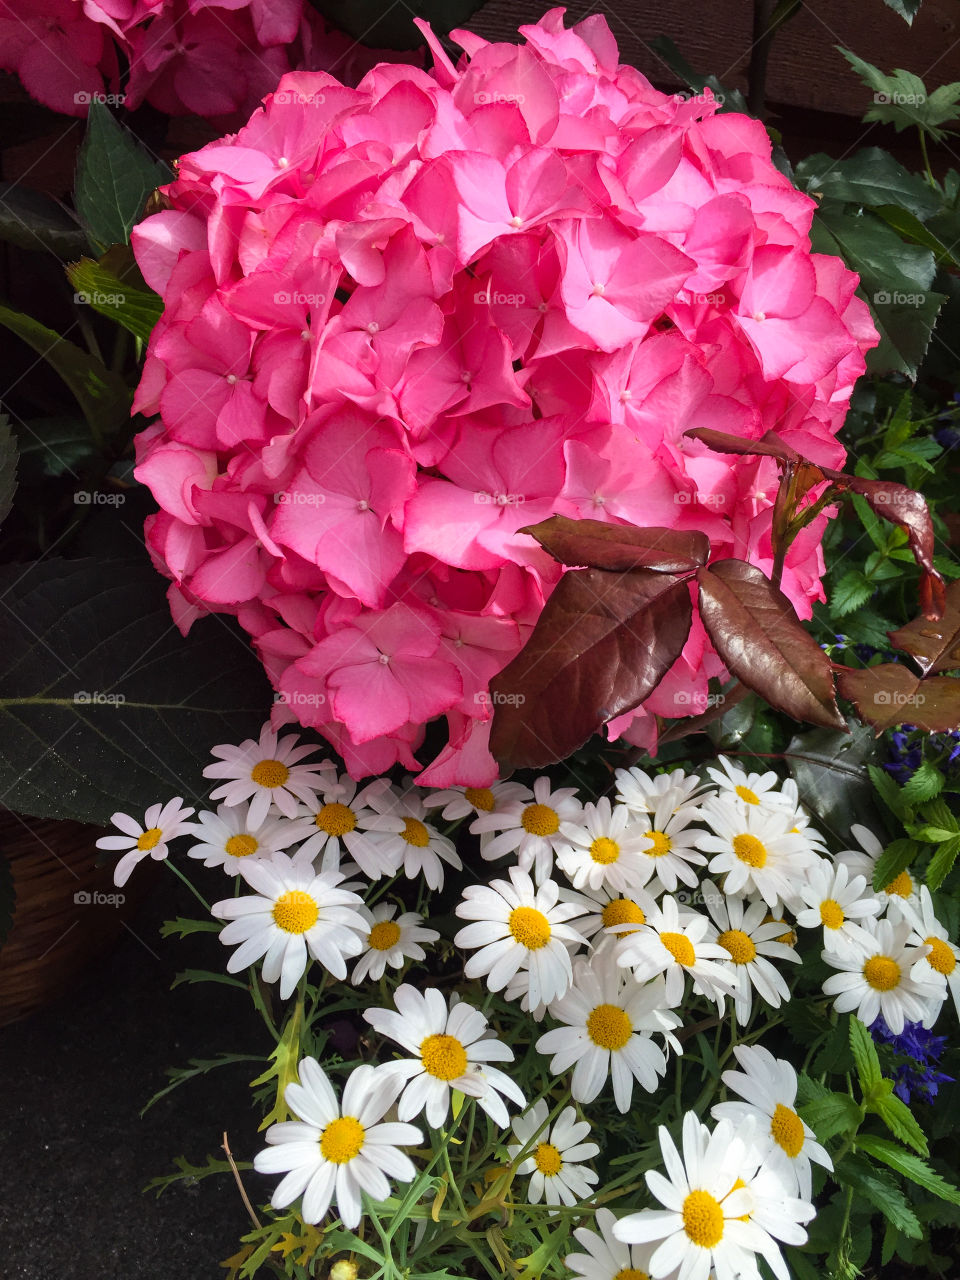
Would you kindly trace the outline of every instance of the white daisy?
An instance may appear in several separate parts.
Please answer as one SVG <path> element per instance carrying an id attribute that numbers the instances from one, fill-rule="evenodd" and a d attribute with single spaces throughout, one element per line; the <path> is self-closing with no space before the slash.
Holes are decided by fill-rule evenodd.
<path id="1" fill-rule="evenodd" d="M 530 1110 L 513 1119 L 513 1131 L 520 1142 L 506 1146 L 510 1159 L 514 1161 L 524 1148 L 532 1148 L 517 1167 L 517 1175 L 530 1177 L 527 1195 L 528 1203 L 537 1204 L 544 1200 L 549 1205 L 561 1204 L 571 1207 L 589 1199 L 599 1176 L 595 1170 L 583 1166 L 581 1162 L 597 1155 L 600 1149 L 596 1143 L 583 1141 L 592 1132 L 588 1121 L 578 1121 L 575 1107 L 565 1107 L 550 1128 L 543 1132 L 550 1111 L 546 1100 L 540 1099 Z"/>
<path id="2" fill-rule="evenodd" d="M 788 811 L 750 806 L 717 798 L 704 804 L 703 817 L 715 834 L 702 834 L 698 842 L 700 850 L 713 855 L 708 867 L 712 874 L 725 873 L 723 888 L 726 894 L 759 894 L 773 911 L 781 901 L 789 905 L 794 901 L 808 869 L 817 856 L 809 839 L 801 833 L 791 830 L 792 816 Z"/>
<path id="3" fill-rule="evenodd" d="M 421 790 L 410 780 L 401 790 L 389 787 L 370 796 L 369 803 L 378 813 L 401 822 L 400 830 L 394 834 L 383 832 L 372 833 L 368 838 L 374 840 L 382 856 L 402 868 L 407 878 L 414 879 L 422 877 L 432 891 L 442 889 L 444 878 L 443 864 L 447 863 L 458 871 L 463 867 L 453 842 L 424 821 L 429 816 L 423 804 Z"/>
<path id="4" fill-rule="evenodd" d="M 670 799 L 671 812 L 687 807 L 696 808 L 704 790 L 704 784 L 696 774 L 687 774 L 679 768 L 671 772 L 652 776 L 637 767 L 615 770 L 615 778 L 618 789 L 616 798 L 636 813 L 652 814 L 663 800 Z"/>
<path id="5" fill-rule="evenodd" d="M 111 821 L 123 834 L 101 837 L 96 842 L 96 847 L 109 851 L 128 850 L 114 868 L 114 885 L 123 888 L 137 863 L 147 857 L 160 861 L 168 856 L 168 842 L 180 835 L 195 830 L 195 826 L 187 821 L 194 813 L 194 808 L 183 808 L 182 797 L 176 797 L 165 804 L 155 804 L 146 809 L 142 826 L 132 817 L 122 812 L 112 814 Z"/>
<path id="6" fill-rule="evenodd" d="M 598 1233 L 582 1227 L 573 1232 L 574 1238 L 588 1252 L 569 1254 L 564 1261 L 576 1280 L 649 1280 L 650 1260 L 657 1246 L 653 1244 L 628 1245 L 616 1239 L 612 1231 L 617 1218 L 608 1208 L 598 1208 L 595 1215 Z"/>
<path id="7" fill-rule="evenodd" d="M 340 887 L 344 877 L 341 871 L 316 872 L 310 863 L 278 853 L 271 860 L 241 863 L 240 874 L 259 896 L 231 898 L 212 905 L 211 912 L 217 918 L 231 921 L 220 933 L 220 941 L 226 945 L 241 944 L 228 960 L 227 971 L 234 974 L 263 957 L 262 976 L 266 982 L 280 981 L 280 998 L 289 998 L 308 963 L 308 954 L 341 980 L 347 976 L 345 958 L 359 954 L 369 927 L 356 908 L 363 904 L 359 896 Z"/>
<path id="8" fill-rule="evenodd" d="M 616 1238 L 634 1244 L 662 1241 L 649 1260 L 650 1275 L 666 1278 L 678 1269 L 684 1280 L 706 1280 L 712 1264 L 721 1280 L 757 1278 L 756 1254 L 761 1254 L 779 1280 L 789 1280 L 789 1272 L 775 1240 L 802 1245 L 808 1237 L 800 1224 L 815 1216 L 813 1205 L 787 1195 L 778 1176 L 762 1162 L 763 1149 L 755 1143 L 756 1127 L 749 1123 L 736 1130 L 730 1121 L 719 1121 L 712 1135 L 692 1111 L 683 1120 L 683 1159 L 665 1127 L 659 1127 L 659 1138 L 668 1178 L 653 1169 L 644 1174 L 650 1191 L 666 1207 L 662 1210 L 644 1210 L 621 1219 L 611 1227 Z"/>
<path id="9" fill-rule="evenodd" d="M 604 886 L 624 892 L 643 885 L 649 877 L 650 871 L 644 855 L 649 843 L 637 819 L 625 805 L 612 806 L 608 797 L 601 797 L 596 804 L 585 803 L 579 822 L 561 822 L 560 834 L 564 842 L 558 845 L 556 856 L 557 864 L 576 889 L 596 890 Z"/>
<path id="10" fill-rule="evenodd" d="M 703 830 L 689 825 L 700 818 L 700 810 L 687 806 L 674 810 L 669 796 L 659 801 L 652 813 L 639 815 L 638 820 L 645 832 L 644 852 L 646 868 L 643 884 L 655 876 L 649 890 L 656 896 L 663 889 L 670 893 L 677 892 L 678 881 L 695 888 L 699 882 L 694 866 L 704 866 L 707 860 L 697 851 L 704 834 Z"/>
<path id="11" fill-rule="evenodd" d="M 323 775 L 336 768 L 332 761 L 326 760 L 307 765 L 298 762 L 318 749 L 311 745 L 296 746 L 300 739 L 294 734 L 280 738 L 268 723 L 261 730 L 259 742 L 249 739 L 239 745 L 217 745 L 210 753 L 220 758 L 219 762 L 206 766 L 203 777 L 228 779 L 210 793 L 211 799 L 222 799 L 230 806 L 250 800 L 249 822 L 257 825 L 265 818 L 272 804 L 286 817 L 297 817 L 298 802 L 307 803 L 321 786 Z"/>
<path id="12" fill-rule="evenodd" d="M 805 882 L 797 889 L 805 907 L 796 913 L 796 923 L 803 928 L 822 928 L 824 949 L 828 952 L 851 956 L 870 944 L 870 935 L 856 921 L 866 922 L 879 914 L 881 905 L 868 886 L 864 875 L 852 875 L 847 864 L 822 858 L 807 870 Z"/>
<path id="13" fill-rule="evenodd" d="M 892 1034 L 901 1035 L 906 1021 L 919 1022 L 928 1016 L 931 1001 L 942 1000 L 944 993 L 940 985 L 913 977 L 914 968 L 926 953 L 926 946 L 909 946 L 912 927 L 908 920 L 895 925 L 890 919 L 874 922 L 869 947 L 849 958 L 824 951 L 821 957 L 840 972 L 827 977 L 823 985 L 824 994 L 837 997 L 834 1006 L 839 1013 L 852 1012 L 869 1027 L 881 1013 Z"/>
<path id="14" fill-rule="evenodd" d="M 377 980 L 382 977 L 388 965 L 399 970 L 407 959 L 423 960 L 426 954 L 420 943 L 437 941 L 440 935 L 437 931 L 423 927 L 423 917 L 415 912 L 407 912 L 394 919 L 397 909 L 396 904 L 382 903 L 371 910 L 363 905 L 357 910 L 369 928 L 365 940 L 365 949 L 351 975 L 351 982 L 355 985 L 365 980 Z"/>
<path id="15" fill-rule="evenodd" d="M 728 961 L 729 953 L 716 943 L 707 940 L 711 926 L 707 916 L 688 911 L 681 917 L 675 898 L 665 897 L 655 911 L 648 914 L 646 923 L 616 944 L 616 958 L 620 965 L 631 967 L 637 980 L 643 983 L 661 974 L 666 976 L 665 1002 L 672 1008 L 682 1003 L 686 974 L 693 978 L 694 990 L 715 1001 L 721 1013 L 725 994 L 735 994 L 737 984 L 718 961 Z"/>
<path id="16" fill-rule="evenodd" d="M 480 816 L 502 810 L 505 805 L 515 802 L 526 804 L 533 800 L 533 794 L 528 787 L 514 781 L 494 781 L 490 787 L 479 788 L 458 786 L 428 793 L 422 798 L 426 809 L 441 808 L 441 817 L 448 821 L 456 821 L 469 816 L 475 819 Z M 474 832 L 473 822 L 468 830 Z"/>
<path id="17" fill-rule="evenodd" d="M 719 769 L 708 767 L 707 772 L 717 785 L 719 798 L 737 798 L 741 803 L 762 810 L 795 810 L 795 795 L 784 794 L 780 789 L 783 781 L 775 771 L 768 771 L 762 774 L 746 772 L 723 755 L 718 757 Z"/>
<path id="18" fill-rule="evenodd" d="M 236 875 L 243 859 L 250 858 L 255 860 L 270 859 L 275 852 L 285 851 L 292 845 L 303 839 L 310 829 L 303 821 L 280 817 L 266 817 L 256 826 L 249 821 L 249 807 L 245 802 L 234 806 L 220 804 L 215 812 L 201 811 L 197 814 L 199 822 L 192 827 L 201 841 L 187 850 L 187 856 L 203 861 L 205 868 L 221 866 L 227 874 Z"/>
<path id="19" fill-rule="evenodd" d="M 401 984 L 393 995 L 397 1012 L 385 1009 L 367 1009 L 362 1016 L 381 1034 L 401 1044 L 413 1057 L 390 1061 L 382 1069 L 392 1073 L 404 1089 L 398 1103 L 398 1116 L 406 1121 L 423 1112 L 432 1128 L 442 1128 L 448 1116 L 452 1088 L 471 1098 L 503 1129 L 510 1121 L 500 1093 L 522 1108 L 526 1103 L 522 1090 L 503 1072 L 489 1064 L 496 1062 L 513 1062 L 514 1054 L 508 1046 L 490 1036 L 486 1017 L 470 1005 L 459 1001 L 450 1008 L 440 991 L 429 987 L 422 994 L 409 984 Z"/>
<path id="20" fill-rule="evenodd" d="M 783 923 L 766 919 L 766 906 L 761 900 L 746 904 L 742 899 L 723 895 L 712 882 L 706 881 L 703 886 L 703 898 L 718 931 L 716 942 L 728 953 L 730 970 L 735 982 L 735 1014 L 737 1022 L 743 1025 L 749 1020 L 752 1007 L 752 991 L 754 987 L 765 1002 L 775 1009 L 790 999 L 790 990 L 784 978 L 770 961 L 776 959 L 800 963 L 800 958 L 793 949 L 778 940 L 783 930 Z"/>
<path id="21" fill-rule="evenodd" d="M 915 962 L 910 974 L 912 979 L 936 985 L 945 983 L 951 994 L 958 1013 L 960 1013 L 960 952 L 950 941 L 948 931 L 935 917 L 930 889 L 924 884 L 919 890 L 919 904 L 917 908 L 904 904 L 903 913 L 914 930 L 908 939 L 908 945 L 929 947 L 929 951 Z M 939 1011 L 941 1003 L 939 999 L 931 1009 L 932 1016 L 923 1022 L 925 1026 L 931 1027 Z"/>
<path id="22" fill-rule="evenodd" d="M 298 853 L 314 858 L 320 854 L 341 858 L 341 846 L 345 846 L 364 875 L 370 880 L 396 875 L 403 858 L 394 841 L 388 848 L 385 837 L 396 835 L 404 830 L 404 822 L 400 817 L 378 812 L 372 806 L 372 800 L 390 792 L 388 779 L 376 779 L 359 791 L 357 782 L 345 773 L 338 776 L 334 770 L 318 783 L 318 793 L 306 802 L 304 815 L 309 836 Z"/>
<path id="23" fill-rule="evenodd" d="M 482 834 L 495 832 L 499 833 L 484 846 L 483 857 L 491 860 L 515 851 L 520 869 L 528 872 L 532 869 L 538 883 L 550 877 L 557 847 L 564 842 L 560 830 L 561 822 L 579 822 L 583 809 L 576 797 L 576 788 L 563 788 L 553 791 L 549 777 L 541 776 L 534 781 L 532 802 L 516 799 L 489 813 L 481 814 L 471 826 L 471 831 Z"/>
<path id="24" fill-rule="evenodd" d="M 630 1108 L 634 1078 L 651 1094 L 658 1088 L 667 1066 L 664 1052 L 652 1039 L 651 1033 L 663 1033 L 677 1053 L 683 1051 L 670 1031 L 681 1024 L 681 1019 L 666 1008 L 665 987 L 662 978 L 643 985 L 618 968 L 609 951 L 576 961 L 573 984 L 563 997 L 548 1006 L 552 1018 L 567 1025 L 544 1033 L 536 1043 L 536 1052 L 554 1055 L 549 1069 L 556 1076 L 574 1066 L 570 1089 L 576 1102 L 592 1103 L 611 1076 L 616 1105 L 623 1114 Z"/>
<path id="25" fill-rule="evenodd" d="M 420 1145 L 424 1137 L 419 1129 L 406 1123 L 378 1123 L 396 1099 L 397 1083 L 389 1074 L 366 1064 L 353 1069 L 343 1090 L 342 1112 L 332 1087 L 318 1062 L 306 1057 L 299 1063 L 299 1083 L 288 1083 L 284 1094 L 288 1107 L 300 1120 L 270 1125 L 265 1136 L 268 1147 L 255 1155 L 254 1168 L 262 1174 L 286 1173 L 274 1192 L 270 1203 L 277 1209 L 285 1208 L 302 1195 L 301 1217 L 305 1223 L 316 1224 L 327 1212 L 334 1198 L 343 1225 L 352 1231 L 361 1221 L 361 1192 L 365 1192 L 376 1202 L 386 1201 L 392 1195 L 388 1178 L 410 1183 L 416 1175 L 415 1165 L 399 1147 Z"/>
<path id="26" fill-rule="evenodd" d="M 824 853 L 826 852 L 826 842 L 824 836 L 810 825 L 812 820 L 810 813 L 799 803 L 799 791 L 795 780 L 791 778 L 785 778 L 781 785 L 781 796 L 785 804 L 789 809 L 792 820 L 791 831 L 797 831 L 803 834 Z"/>
<path id="27" fill-rule="evenodd" d="M 467 885 L 454 913 L 461 918 L 474 921 L 457 932 L 453 944 L 468 950 L 479 948 L 467 961 L 463 972 L 468 979 L 486 975 L 490 991 L 501 991 L 519 972 L 527 973 L 527 992 L 531 1009 L 562 996 L 572 980 L 571 950 L 584 945 L 583 935 L 568 922 L 583 912 L 576 903 L 559 901 L 559 886 L 550 879 L 536 889 L 529 875 L 518 867 L 509 868 L 510 881 L 494 880 L 488 885 Z"/>
<path id="28" fill-rule="evenodd" d="M 873 890 L 874 870 L 877 862 L 884 851 L 884 845 L 870 830 L 860 824 L 852 824 L 851 832 L 861 848 L 840 851 L 835 858 L 836 862 L 846 865 L 851 876 L 863 875 L 866 881 L 866 892 L 879 901 L 882 912 L 895 922 L 902 918 L 904 905 L 919 908 L 918 884 L 908 870 L 903 871 L 881 889 Z"/>
<path id="29" fill-rule="evenodd" d="M 635 928 L 645 922 L 647 914 L 656 908 L 655 899 L 643 888 L 633 888 L 628 897 L 602 885 L 596 891 L 586 890 L 579 893 L 561 886 L 560 895 L 562 900 L 576 903 L 586 914 L 577 920 L 577 929 L 585 939 L 592 939 L 599 933 L 604 935 L 594 943 L 601 946 L 605 945 L 617 936 L 625 936 Z"/>
<path id="30" fill-rule="evenodd" d="M 797 1073 L 788 1061 L 776 1058 L 762 1046 L 736 1045 L 733 1050 L 742 1071 L 724 1071 L 721 1077 L 727 1087 L 747 1102 L 724 1102 L 714 1105 L 711 1113 L 716 1120 L 729 1119 L 735 1126 L 752 1116 L 757 1122 L 759 1132 L 768 1134 L 771 1147 L 775 1149 L 776 1160 L 786 1172 L 785 1181 L 798 1192 L 801 1199 L 810 1201 L 812 1188 L 810 1162 L 814 1161 L 832 1172 L 833 1167 L 831 1157 L 817 1141 L 813 1131 L 796 1113 Z"/>

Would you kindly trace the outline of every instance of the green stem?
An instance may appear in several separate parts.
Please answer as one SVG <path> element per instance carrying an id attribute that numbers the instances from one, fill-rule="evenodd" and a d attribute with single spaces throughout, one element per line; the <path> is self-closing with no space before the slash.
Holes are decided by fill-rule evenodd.
<path id="1" fill-rule="evenodd" d="M 926 174 L 929 184 L 936 189 L 937 184 L 932 171 L 927 148 L 925 133 L 923 129 L 918 127 L 920 147 Z"/>
<path id="2" fill-rule="evenodd" d="M 210 905 L 195 887 L 186 875 L 172 862 L 165 858 L 164 862 L 168 869 L 182 881 L 201 904 L 207 913 L 211 914 L 211 909 Z"/>

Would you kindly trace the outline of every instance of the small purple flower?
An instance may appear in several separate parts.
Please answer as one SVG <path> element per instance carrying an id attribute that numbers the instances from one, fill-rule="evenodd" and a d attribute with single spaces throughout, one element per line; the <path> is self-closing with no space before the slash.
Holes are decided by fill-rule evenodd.
<path id="1" fill-rule="evenodd" d="M 920 1023 L 906 1022 L 902 1034 L 894 1036 L 880 1016 L 870 1027 L 871 1035 L 876 1043 L 889 1045 L 898 1059 L 894 1076 L 894 1093 L 905 1103 L 909 1104 L 914 1094 L 920 1101 L 931 1102 L 936 1098 L 941 1084 L 953 1082 L 954 1078 L 936 1069 L 947 1039 L 943 1036 L 935 1036 Z"/>

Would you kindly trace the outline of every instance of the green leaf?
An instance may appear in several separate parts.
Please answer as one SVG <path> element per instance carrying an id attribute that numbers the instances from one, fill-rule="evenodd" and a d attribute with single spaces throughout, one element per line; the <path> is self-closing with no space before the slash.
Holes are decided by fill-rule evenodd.
<path id="1" fill-rule="evenodd" d="M 314 0 L 314 7 L 333 24 L 367 47 L 411 50 L 423 44 L 423 38 L 413 23 L 414 16 L 426 19 L 438 36 L 445 36 L 454 28 L 463 27 L 484 0 L 411 0 L 400 5 L 385 5 L 382 0 Z"/>
<path id="2" fill-rule="evenodd" d="M 952 836 L 941 844 L 932 858 L 928 866 L 926 876 L 926 882 L 931 891 L 935 892 L 942 884 L 953 868 L 960 850 L 960 836 Z"/>
<path id="3" fill-rule="evenodd" d="M 164 583 L 150 564 L 139 561 L 59 560 L 53 557 L 41 562 L 0 568 L 0 588 L 8 618 L 0 664 L 0 765 L 8 786 L 5 803 L 23 813 L 106 824 L 115 810 L 137 812 L 168 796 L 203 797 L 206 788 L 201 774 L 213 745 L 256 736 L 271 704 L 271 691 L 246 640 L 221 618 L 202 619 L 185 640 L 171 622 Z"/>
<path id="4" fill-rule="evenodd" d="M 153 1178 L 144 1186 L 144 1191 L 156 1190 L 158 1197 L 172 1185 L 183 1182 L 189 1186 L 202 1179 L 212 1175 L 232 1173 L 232 1167 L 228 1161 L 217 1159 L 211 1155 L 207 1155 L 204 1165 L 193 1165 L 183 1156 L 175 1157 L 173 1162 L 179 1172 Z M 242 1171 L 254 1168 L 251 1162 L 235 1161 L 236 1168 Z"/>
<path id="5" fill-rule="evenodd" d="M 849 732 L 821 729 L 805 730 L 794 736 L 786 746 L 785 759 L 797 786 L 801 802 L 814 815 L 816 823 L 833 832 L 849 834 L 851 825 L 859 823 L 873 830 L 879 819 L 873 791 L 865 771 L 865 762 L 876 758 L 876 741 L 871 729 L 851 719 L 848 723 Z M 792 1001 L 787 1007 L 806 1007 L 806 1001 Z M 821 1017 L 819 1034 L 825 1029 Z"/>
<path id="6" fill-rule="evenodd" d="M 746 114 L 750 114 L 745 98 L 740 91 L 726 87 L 713 75 L 704 76 L 697 73 L 685 59 L 673 41 L 664 34 L 648 40 L 646 45 L 687 85 L 696 93 L 701 93 L 708 87 L 721 103 L 720 111 L 731 111 Z M 799 0 L 781 0 L 776 12 L 783 14 L 787 6 L 794 11 L 799 5 Z M 773 28 L 774 18 L 767 25 L 768 31 Z"/>
<path id="7" fill-rule="evenodd" d="M 10 427 L 8 416 L 0 413 L 0 525 L 4 521 L 12 508 L 14 495 L 17 487 L 17 472 L 18 456 L 17 441 Z"/>
<path id="8" fill-rule="evenodd" d="M 128 243 L 131 229 L 139 219 L 149 196 L 159 186 L 174 176 L 166 165 L 150 156 L 129 131 L 119 124 L 105 105 L 95 102 L 90 105 L 87 129 L 79 155 L 75 193 L 76 208 L 92 239 L 102 248 Z"/>
<path id="9" fill-rule="evenodd" d="M 877 1097 L 868 1108 L 879 1116 L 891 1131 L 900 1141 L 909 1146 L 923 1156 L 927 1156 L 929 1152 L 926 1138 L 921 1127 L 906 1104 L 892 1092 L 885 1096 Z"/>
<path id="10" fill-rule="evenodd" d="M 913 20 L 919 11 L 922 0 L 884 0 L 889 7 L 906 21 L 908 25 L 912 24 Z"/>
<path id="11" fill-rule="evenodd" d="M 854 1155 L 844 1159 L 836 1174 L 838 1180 L 852 1187 L 884 1215 L 895 1228 L 910 1238 L 922 1239 L 923 1229 L 903 1193 L 890 1175 L 871 1166 L 869 1162 Z"/>
<path id="12" fill-rule="evenodd" d="M 895 69 L 891 74 L 884 74 L 875 66 L 861 59 L 851 52 L 838 46 L 839 50 L 869 88 L 874 89 L 874 106 L 863 115 L 865 123 L 876 122 L 892 124 L 898 132 L 914 125 L 936 141 L 943 142 L 948 135 L 939 126 L 953 121 L 959 118 L 960 83 L 941 86 L 931 93 L 927 92 L 924 82 L 916 75 L 903 69 Z"/>
<path id="13" fill-rule="evenodd" d="M 194 933 L 205 932 L 219 933 L 222 927 L 219 922 L 208 920 L 199 920 L 177 917 L 174 921 L 164 921 L 160 929 L 160 937 L 165 938 L 173 936 L 182 939 Z"/>
<path id="14" fill-rule="evenodd" d="M 907 816 L 907 806 L 901 795 L 901 789 L 885 770 L 875 764 L 868 764 L 867 768 L 871 780 L 875 789 L 886 806 L 900 821 L 905 821 Z"/>
<path id="15" fill-rule="evenodd" d="M 86 249 L 86 238 L 75 217 L 50 197 L 21 185 L 7 182 L 0 182 L 0 239 L 25 250 L 44 250 L 64 259 L 80 256 Z"/>
<path id="16" fill-rule="evenodd" d="M 799 1107 L 799 1112 L 802 1118 L 814 1131 L 819 1142 L 824 1143 L 839 1134 L 857 1130 L 862 1119 L 862 1109 L 849 1095 L 834 1092 Z"/>
<path id="17" fill-rule="evenodd" d="M 148 342 L 153 328 L 163 311 L 163 300 L 150 289 L 126 282 L 104 265 L 105 259 L 100 262 L 85 258 L 67 267 L 67 276 L 76 291 L 74 301 L 82 305 L 89 305 L 98 312 L 121 324 L 143 342 Z"/>
<path id="18" fill-rule="evenodd" d="M 204 1075 L 219 1067 L 236 1063 L 262 1060 L 259 1055 L 222 1053 L 212 1060 L 190 1059 L 187 1068 L 166 1068 L 165 1073 L 171 1082 L 152 1096 L 140 1112 L 141 1118 L 158 1101 L 169 1094 L 180 1085 L 191 1079 Z"/>
<path id="19" fill-rule="evenodd" d="M 248 990 L 248 984 L 236 978 L 221 972 L 193 969 L 188 969 L 178 973 L 171 984 L 171 990 L 183 984 L 197 985 L 204 983 L 212 983 L 230 986 L 246 991 Z"/>
<path id="20" fill-rule="evenodd" d="M 921 847 L 916 841 L 906 838 L 898 838 L 888 844 L 874 866 L 872 889 L 876 891 L 882 891 L 911 864 L 921 851 Z"/>
<path id="21" fill-rule="evenodd" d="M 856 1141 L 858 1147 L 933 1194 L 951 1203 L 960 1205 L 960 1189 L 949 1183 L 937 1173 L 921 1158 L 904 1150 L 889 1140 L 869 1135 L 860 1135 Z"/>
<path id="22" fill-rule="evenodd" d="M 958 265 L 958 261 L 953 252 L 953 244 L 950 248 L 936 235 L 932 229 L 924 225 L 916 213 L 894 204 L 874 206 L 874 211 L 887 225 L 891 227 L 904 239 L 922 246 L 932 251 L 938 266 L 947 268 Z M 931 192 L 931 187 L 918 177 L 916 179 L 925 189 L 927 193 Z"/>
<path id="23" fill-rule="evenodd" d="M 274 1105 L 258 1127 L 261 1131 L 273 1123 L 286 1121 L 291 1113 L 285 1099 L 286 1085 L 299 1081 L 298 1067 L 301 1057 L 301 1032 L 303 1028 L 303 999 L 299 998 L 285 1025 L 280 1038 L 270 1056 L 270 1064 L 264 1072 L 250 1083 L 252 1088 L 276 1080 L 276 1093 Z"/>
<path id="24" fill-rule="evenodd" d="M 132 394 L 119 375 L 111 372 L 98 360 L 28 315 L 0 305 L 0 323 L 24 341 L 46 360 L 68 386 L 95 436 L 102 437 L 129 419 Z"/>
<path id="25" fill-rule="evenodd" d="M 888 207 L 908 211 L 918 219 L 926 218 L 939 210 L 942 202 L 923 178 L 910 173 L 887 152 L 879 148 L 865 148 L 846 159 L 840 160 L 821 153 L 806 158 L 799 162 L 795 171 L 798 186 L 819 200 L 836 200 L 865 207 Z"/>
<path id="26" fill-rule="evenodd" d="M 70 474 L 75 478 L 98 456 L 88 425 L 81 417 L 52 416 L 18 424 L 17 431 L 20 460 L 20 474 L 24 483 L 41 481 L 46 478 Z"/>
<path id="27" fill-rule="evenodd" d="M 877 1050 L 868 1030 L 858 1018 L 850 1016 L 849 1023 L 849 1041 L 862 1091 L 866 1098 L 883 1078 Z"/>
<path id="28" fill-rule="evenodd" d="M 833 586 L 828 595 L 828 604 L 833 617 L 841 617 L 859 608 L 873 595 L 876 586 L 859 570 L 850 570 Z"/>
<path id="29" fill-rule="evenodd" d="M 932 799 L 939 795 L 943 788 L 945 782 L 944 775 L 929 761 L 923 761 L 918 768 L 902 787 L 901 795 L 905 802 L 913 806 Z"/>

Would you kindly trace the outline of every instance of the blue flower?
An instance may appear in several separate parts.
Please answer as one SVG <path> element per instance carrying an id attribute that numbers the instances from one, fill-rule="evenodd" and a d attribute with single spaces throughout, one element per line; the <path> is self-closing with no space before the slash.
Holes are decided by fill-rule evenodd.
<path id="1" fill-rule="evenodd" d="M 898 1059 L 894 1076 L 894 1093 L 907 1105 L 914 1094 L 920 1101 L 931 1102 L 937 1097 L 940 1084 L 953 1082 L 954 1079 L 936 1069 L 947 1038 L 934 1035 L 920 1023 L 906 1022 L 901 1035 L 893 1035 L 881 1016 L 869 1027 L 875 1043 L 889 1045 Z"/>

